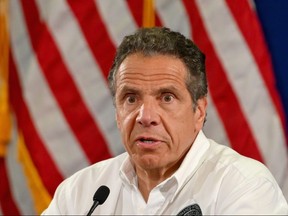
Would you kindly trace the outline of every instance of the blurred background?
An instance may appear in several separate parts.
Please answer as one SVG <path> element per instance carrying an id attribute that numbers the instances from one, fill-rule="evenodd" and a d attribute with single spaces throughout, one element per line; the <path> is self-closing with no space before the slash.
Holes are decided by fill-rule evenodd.
<path id="1" fill-rule="evenodd" d="M 117 47 L 125 35 L 133 33 L 138 27 L 165 26 L 182 33 L 193 40 L 206 55 L 206 66 L 209 85 L 209 100 L 208 115 L 204 130 L 207 136 L 224 145 L 230 146 L 243 155 L 259 160 L 267 166 L 275 177 L 287 199 L 288 193 L 287 119 L 288 113 L 288 13 L 288 1 L 276 0 L 216 0 L 80 0 L 0 0 L 0 215 L 23 215 L 40 214 L 49 204 L 56 188 L 62 181 L 80 169 L 102 160 L 118 155 L 124 151 L 115 123 L 113 103 L 107 85 L 107 75 Z"/>

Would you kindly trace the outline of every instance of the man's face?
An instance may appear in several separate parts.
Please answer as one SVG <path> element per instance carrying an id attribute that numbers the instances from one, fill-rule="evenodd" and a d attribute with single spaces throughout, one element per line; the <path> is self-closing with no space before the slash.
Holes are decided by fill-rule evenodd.
<path id="1" fill-rule="evenodd" d="M 185 80 L 187 74 L 185 65 L 178 59 L 171 56 L 158 55 L 151 57 L 146 57 L 140 54 L 134 54 L 127 57 L 120 66 L 116 78 L 116 118 L 119 129 L 122 135 L 122 140 L 136 168 L 146 171 L 167 172 L 173 173 L 178 167 L 192 144 L 197 134 L 202 127 L 205 116 L 206 104 L 206 98 L 198 100 L 198 105 L 194 111 L 191 97 L 186 87 Z"/>

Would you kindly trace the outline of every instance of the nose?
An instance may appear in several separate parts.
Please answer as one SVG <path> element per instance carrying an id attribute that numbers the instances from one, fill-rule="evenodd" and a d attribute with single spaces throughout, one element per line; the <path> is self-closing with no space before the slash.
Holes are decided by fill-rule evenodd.
<path id="1" fill-rule="evenodd" d="M 144 127 L 154 126 L 158 125 L 160 121 L 160 117 L 158 113 L 157 112 L 156 106 L 151 102 L 145 102 L 140 106 L 138 115 L 136 119 L 136 122 Z"/>

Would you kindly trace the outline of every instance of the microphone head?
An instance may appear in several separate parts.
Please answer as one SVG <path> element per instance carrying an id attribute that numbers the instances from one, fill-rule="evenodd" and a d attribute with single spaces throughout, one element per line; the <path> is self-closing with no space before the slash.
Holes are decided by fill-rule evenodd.
<path id="1" fill-rule="evenodd" d="M 96 202 L 94 201 L 98 201 L 99 205 L 103 204 L 106 200 L 110 192 L 110 190 L 107 186 L 103 185 L 102 186 L 101 185 L 95 193 L 93 197 L 93 201 Z"/>

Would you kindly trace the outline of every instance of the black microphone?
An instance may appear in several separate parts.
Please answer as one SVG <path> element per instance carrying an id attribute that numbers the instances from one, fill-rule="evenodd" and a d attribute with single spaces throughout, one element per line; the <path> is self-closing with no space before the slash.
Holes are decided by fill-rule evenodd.
<path id="1" fill-rule="evenodd" d="M 95 209 L 98 205 L 102 205 L 106 200 L 110 192 L 110 189 L 106 186 L 103 185 L 98 188 L 98 189 L 95 193 L 93 197 L 93 200 L 94 202 L 87 215 L 88 216 L 90 216 Z"/>

